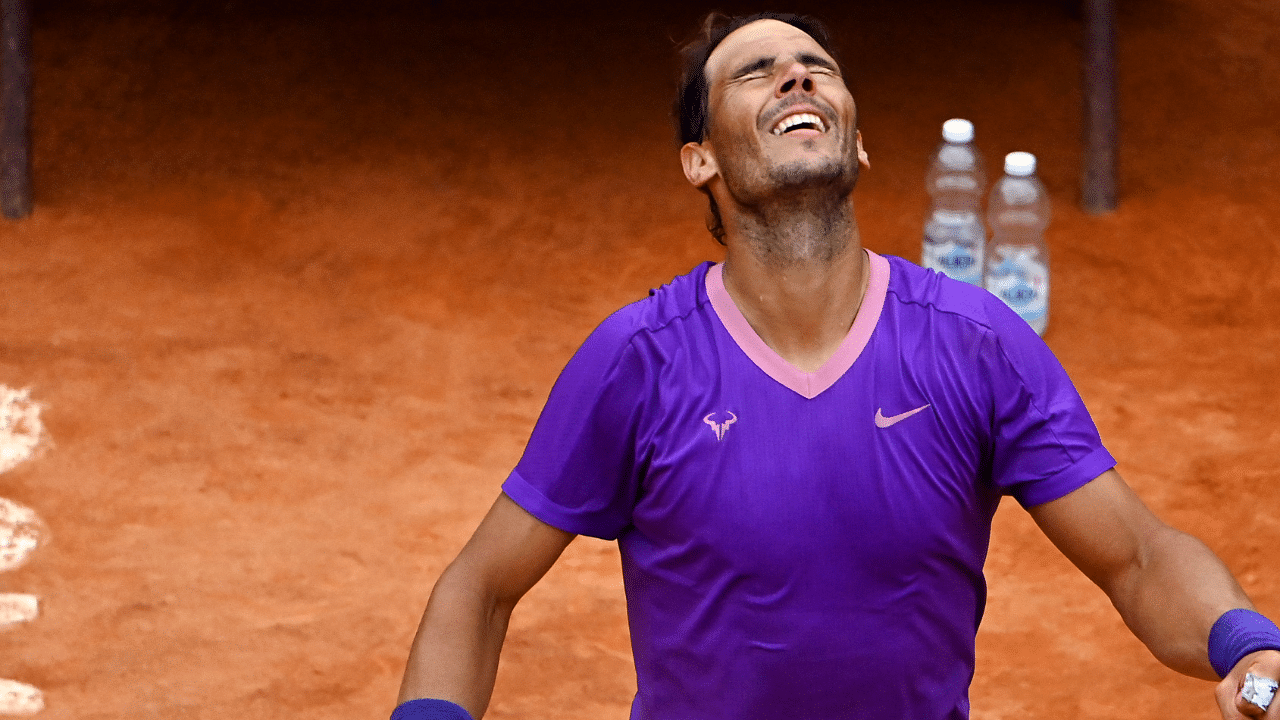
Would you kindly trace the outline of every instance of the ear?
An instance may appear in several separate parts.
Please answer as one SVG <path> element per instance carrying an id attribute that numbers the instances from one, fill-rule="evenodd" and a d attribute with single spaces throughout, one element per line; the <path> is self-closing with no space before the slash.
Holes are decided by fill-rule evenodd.
<path id="1" fill-rule="evenodd" d="M 863 146 L 860 130 L 856 132 L 856 146 L 859 163 L 865 168 L 870 170 L 870 165 L 868 156 Z"/>
<path id="2" fill-rule="evenodd" d="M 709 144 L 690 142 L 681 147 L 680 152 L 681 161 L 686 178 L 694 187 L 701 188 L 712 178 L 718 174 L 718 167 L 713 150 Z"/>

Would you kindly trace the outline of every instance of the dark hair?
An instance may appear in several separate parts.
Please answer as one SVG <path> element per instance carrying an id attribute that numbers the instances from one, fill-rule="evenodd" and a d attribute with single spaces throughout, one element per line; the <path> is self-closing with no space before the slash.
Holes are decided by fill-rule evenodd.
<path id="1" fill-rule="evenodd" d="M 769 19 L 787 23 L 805 32 L 840 64 L 827 28 L 820 20 L 806 15 L 764 12 L 745 16 L 730 16 L 713 11 L 705 17 L 698 32 L 679 48 L 680 66 L 679 84 L 673 112 L 679 146 L 705 140 L 709 118 L 708 105 L 709 88 L 705 72 L 705 66 L 714 49 L 732 32 L 756 21 Z M 710 202 L 708 229 L 720 244 L 724 244 L 724 229 L 716 202 L 709 192 L 704 188 Z"/>

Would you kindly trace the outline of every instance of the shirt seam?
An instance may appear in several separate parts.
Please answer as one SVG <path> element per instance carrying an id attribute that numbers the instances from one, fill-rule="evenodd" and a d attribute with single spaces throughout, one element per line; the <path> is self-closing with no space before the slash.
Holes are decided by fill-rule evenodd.
<path id="1" fill-rule="evenodd" d="M 1014 372 L 1023 390 L 1027 389 L 1028 384 L 1016 364 L 1011 361 L 998 332 L 988 323 L 980 321 L 966 314 L 940 307 L 933 302 L 925 303 L 909 298 L 904 298 L 895 290 L 891 288 L 887 292 L 893 294 L 899 304 L 918 306 L 957 317 L 980 328 L 993 338 L 1004 362 Z M 1064 454 L 1072 466 L 1084 457 L 1076 458 L 1061 439 L 1055 427 L 1047 421 L 1050 416 L 1038 403 L 1037 395 L 1029 392 L 1031 404 L 1044 421 L 1053 437 L 1055 443 Z"/>

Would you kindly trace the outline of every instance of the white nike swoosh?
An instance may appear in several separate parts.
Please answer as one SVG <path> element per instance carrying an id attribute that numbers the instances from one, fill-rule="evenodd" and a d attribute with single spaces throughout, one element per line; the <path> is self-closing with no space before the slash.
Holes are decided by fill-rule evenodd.
<path id="1" fill-rule="evenodd" d="M 882 409 L 878 409 L 874 418 L 875 424 L 878 428 L 887 428 L 930 407 L 930 403 L 923 406 L 894 416 L 886 417 L 882 414 Z"/>

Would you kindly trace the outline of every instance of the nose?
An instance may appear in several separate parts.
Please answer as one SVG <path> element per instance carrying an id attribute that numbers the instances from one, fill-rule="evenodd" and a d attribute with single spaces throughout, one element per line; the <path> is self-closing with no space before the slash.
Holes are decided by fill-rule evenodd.
<path id="1" fill-rule="evenodd" d="M 778 98 L 797 90 L 805 94 L 813 94 L 815 89 L 814 78 L 807 66 L 799 62 L 794 62 L 781 77 L 775 93 Z"/>

